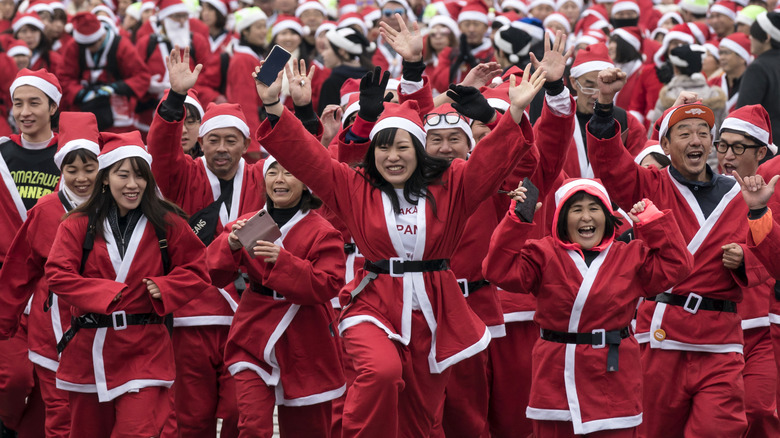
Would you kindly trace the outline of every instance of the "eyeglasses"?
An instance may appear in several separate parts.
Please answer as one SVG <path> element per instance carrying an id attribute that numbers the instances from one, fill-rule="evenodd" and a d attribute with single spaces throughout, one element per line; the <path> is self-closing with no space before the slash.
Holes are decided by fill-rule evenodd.
<path id="1" fill-rule="evenodd" d="M 736 143 L 730 144 L 722 140 L 720 140 L 715 142 L 717 152 L 723 154 L 727 153 L 730 147 L 735 155 L 742 155 L 748 149 L 757 149 L 763 146 L 755 144 L 751 145 L 745 145 L 740 143 Z"/>
<path id="2" fill-rule="evenodd" d="M 406 14 L 406 9 L 401 8 L 399 9 L 392 9 L 394 10 L 387 9 L 382 11 L 383 15 L 386 17 L 390 17 L 394 16 L 395 13 L 402 15 L 402 16 Z"/>
<path id="3" fill-rule="evenodd" d="M 445 124 L 453 125 L 457 125 L 460 121 L 465 119 L 462 115 L 456 112 L 449 112 L 445 114 L 433 113 L 426 114 L 424 118 L 424 122 L 426 125 L 433 126 L 439 125 L 443 120 Z"/>
<path id="4" fill-rule="evenodd" d="M 583 87 L 576 78 L 575 82 L 581 92 L 587 95 L 591 95 L 595 94 L 599 92 L 599 88 L 593 88 Z"/>

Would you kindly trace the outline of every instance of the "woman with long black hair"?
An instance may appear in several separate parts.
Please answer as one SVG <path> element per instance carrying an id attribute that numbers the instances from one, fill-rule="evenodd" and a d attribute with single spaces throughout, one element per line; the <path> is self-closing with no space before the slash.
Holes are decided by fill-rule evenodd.
<path id="1" fill-rule="evenodd" d="M 45 26 L 43 22 L 36 13 L 17 14 L 12 23 L 13 37 L 24 42 L 33 53 L 30 63 L 30 70 L 35 70 L 44 69 L 56 75 L 58 74 L 63 62 L 62 55 L 52 49 L 52 41 L 48 38 L 44 32 Z"/>
<path id="2" fill-rule="evenodd" d="M 168 389 L 175 378 L 173 348 L 166 316 L 208 288 L 209 277 L 205 265 L 205 248 L 187 224 L 180 209 L 159 197 L 150 166 L 151 159 L 137 130 L 126 134 L 103 133 L 104 147 L 98 159 L 100 169 L 96 178 L 96 187 L 89 199 L 66 218 L 58 230 L 46 267 L 46 274 L 50 290 L 71 304 L 74 317 L 58 348 L 62 352 L 57 373 L 57 387 L 69 392 L 72 430 L 89 437 L 130 436 L 159 436 L 170 409 Z"/>
<path id="3" fill-rule="evenodd" d="M 389 73 L 371 72 L 362 79 L 359 117 L 346 135 L 362 145 L 371 142 L 363 163 L 356 169 L 332 159 L 328 151 L 278 102 L 282 73 L 270 87 L 257 83 L 257 92 L 266 104 L 269 119 L 258 129 L 258 140 L 294 175 L 314 190 L 329 208 L 342 218 L 367 261 L 339 298 L 343 307 L 337 328 L 358 374 L 346 396 L 343 417 L 343 436 L 429 436 L 444 392 L 450 366 L 485 349 L 491 337 L 484 323 L 467 307 L 448 262 L 473 211 L 493 193 L 533 143 L 533 132 L 522 112 L 544 83 L 544 72 L 541 68 L 531 75 L 528 67 L 518 86 L 512 76 L 509 94 L 512 102 L 509 112 L 467 162 L 458 159 L 451 163 L 425 153 L 425 135 L 415 101 L 398 105 L 381 103 Z M 308 84 L 309 79 L 293 64 L 286 74 L 295 83 Z"/>

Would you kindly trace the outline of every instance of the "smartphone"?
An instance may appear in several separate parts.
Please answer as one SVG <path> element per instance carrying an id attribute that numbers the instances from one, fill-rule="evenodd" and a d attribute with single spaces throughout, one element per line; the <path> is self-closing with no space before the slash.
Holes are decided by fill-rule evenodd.
<path id="1" fill-rule="evenodd" d="M 527 177 L 524 178 L 522 186 L 527 189 L 526 196 L 526 200 L 523 202 L 517 202 L 515 209 L 515 214 L 523 221 L 527 223 L 532 223 L 534 216 L 536 204 L 538 202 L 539 194 L 539 190 Z"/>
<path id="2" fill-rule="evenodd" d="M 250 255 L 254 258 L 254 253 L 252 249 L 258 240 L 273 242 L 281 236 L 281 231 L 266 210 L 261 210 L 249 219 L 243 227 L 235 232 L 236 235 L 241 243 Z"/>
<path id="3" fill-rule="evenodd" d="M 267 57 L 259 73 L 255 79 L 269 87 L 276 79 L 280 71 L 282 71 L 291 57 L 291 54 L 280 46 L 279 45 L 275 45 Z"/>

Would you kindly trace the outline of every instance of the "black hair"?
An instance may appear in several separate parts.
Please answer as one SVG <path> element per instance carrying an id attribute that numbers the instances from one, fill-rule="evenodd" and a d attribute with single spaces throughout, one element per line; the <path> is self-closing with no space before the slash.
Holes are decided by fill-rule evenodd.
<path id="1" fill-rule="evenodd" d="M 185 119 L 191 117 L 195 119 L 199 122 L 202 120 L 201 117 L 200 113 L 194 105 L 185 102 L 184 104 L 186 112 L 185 113 Z"/>
<path id="2" fill-rule="evenodd" d="M 431 45 L 430 40 L 430 35 L 426 35 L 424 42 L 424 57 L 423 61 L 427 63 L 433 62 L 434 58 L 438 57 L 439 53 L 436 53 Z M 458 41 L 453 32 L 450 32 L 449 37 L 449 47 L 457 47 Z"/>
<path id="3" fill-rule="evenodd" d="M 410 134 L 411 140 L 414 147 L 417 165 L 411 176 L 404 184 L 404 199 L 411 204 L 417 204 L 416 199 L 424 196 L 431 204 L 435 215 L 436 209 L 436 202 L 430 191 L 426 190 L 429 185 L 442 182 L 441 178 L 444 172 L 448 169 L 450 164 L 447 160 L 429 155 L 422 144 L 415 136 Z M 363 177 L 374 187 L 387 194 L 391 201 L 395 212 L 400 212 L 400 204 L 393 186 L 383 178 L 376 167 L 375 158 L 375 150 L 378 146 L 393 145 L 399 128 L 391 127 L 379 131 L 371 142 L 363 162 L 357 167 L 364 169 Z"/>
<path id="4" fill-rule="evenodd" d="M 750 140 L 757 145 L 763 146 L 767 146 L 767 144 L 743 131 L 727 128 L 722 128 L 720 132 L 721 133 L 725 132 L 730 133 L 741 135 Z"/>
<path id="5" fill-rule="evenodd" d="M 307 44 L 304 44 L 305 40 L 304 40 L 303 36 L 296 31 L 291 29 L 283 29 L 293 31 L 301 37 L 301 42 L 298 47 L 299 53 L 298 59 L 305 59 L 308 66 L 312 59 L 314 54 L 310 49 Z M 267 47 L 267 53 L 265 53 L 266 58 L 276 43 L 276 39 L 277 35 L 273 37 L 271 41 Z"/>
<path id="6" fill-rule="evenodd" d="M 84 148 L 79 148 L 72 151 L 65 155 L 61 164 L 62 167 L 69 165 L 76 161 L 76 159 L 80 159 L 85 165 L 89 160 L 93 161 L 98 162 L 98 156 L 93 152 Z"/>
<path id="7" fill-rule="evenodd" d="M 616 55 L 613 61 L 620 64 L 628 63 L 637 59 L 641 59 L 641 53 L 638 51 L 630 44 L 617 34 L 613 34 L 609 40 L 616 43 Z"/>
<path id="8" fill-rule="evenodd" d="M 58 130 L 59 126 L 60 109 L 56 102 L 50 97 L 47 95 L 50 109 L 52 105 L 57 107 L 57 109 L 50 119 L 50 128 L 53 130 Z"/>
<path id="9" fill-rule="evenodd" d="M 305 213 L 310 210 L 318 209 L 323 205 L 323 201 L 318 197 L 312 193 L 309 189 L 304 189 L 302 193 L 301 198 L 298 204 L 301 212 Z M 265 194 L 266 203 L 273 206 L 273 202 L 267 192 Z M 269 169 L 278 166 L 279 162 L 273 162 L 269 167 Z"/>
<path id="10" fill-rule="evenodd" d="M 342 56 L 339 52 L 339 50 L 346 50 L 335 45 L 329 40 L 327 40 L 328 43 L 336 56 L 342 63 L 353 60 L 356 56 L 358 58 L 361 67 L 369 71 L 373 70 L 374 66 L 372 62 L 371 56 L 368 56 L 374 52 L 368 52 L 368 46 L 363 46 L 363 52 L 359 55 L 354 55 L 348 52 L 347 53 L 347 57 Z"/>
<path id="11" fill-rule="evenodd" d="M 647 155 L 652 158 L 661 166 L 661 170 L 671 165 L 671 161 L 669 157 L 664 154 L 656 152 L 651 152 Z"/>
<path id="12" fill-rule="evenodd" d="M 603 210 L 605 217 L 605 227 L 603 239 L 613 235 L 618 227 L 622 225 L 622 221 L 617 217 L 611 214 L 600 198 L 589 194 L 582 190 L 580 190 L 567 199 L 561 208 L 556 226 L 557 234 L 561 240 L 571 242 L 571 238 L 568 234 L 568 224 L 567 219 L 569 211 L 574 203 L 581 201 L 587 196 L 593 198 L 599 207 Z"/>
<path id="13" fill-rule="evenodd" d="M 54 11 L 52 15 L 52 21 L 61 21 L 67 23 L 68 16 L 65 10 L 57 8 L 58 9 L 54 9 Z"/>
<path id="14" fill-rule="evenodd" d="M 38 51 L 43 62 L 43 67 L 47 69 L 49 72 L 53 72 L 52 68 L 50 56 L 50 51 L 51 53 L 53 43 L 46 35 L 43 31 L 34 26 L 28 24 L 21 27 L 29 26 L 34 29 L 40 33 L 40 38 L 38 46 L 32 49 L 33 52 Z M 18 32 L 13 32 L 14 37 L 15 39 Z M 33 65 L 30 65 L 29 69 L 32 69 Z"/>
<path id="15" fill-rule="evenodd" d="M 780 42 L 770 38 L 768 34 L 762 29 L 757 20 L 751 25 L 749 33 L 752 37 L 757 40 L 763 43 L 769 38 L 770 40 L 770 44 L 772 49 L 780 49 Z"/>
<path id="16" fill-rule="evenodd" d="M 96 184 L 90 197 L 86 202 L 66 215 L 86 215 L 95 218 L 95 231 L 96 235 L 102 236 L 104 232 L 104 223 L 110 209 L 116 208 L 116 202 L 109 189 L 103 182 L 109 175 L 112 170 L 121 166 L 126 160 L 130 160 L 134 171 L 147 182 L 141 198 L 140 209 L 150 222 L 158 229 L 164 230 L 171 225 L 165 217 L 170 212 L 186 219 L 186 214 L 176 205 L 159 197 L 156 192 L 157 185 L 149 165 L 142 157 L 130 157 L 121 160 L 99 171 L 96 177 Z"/>

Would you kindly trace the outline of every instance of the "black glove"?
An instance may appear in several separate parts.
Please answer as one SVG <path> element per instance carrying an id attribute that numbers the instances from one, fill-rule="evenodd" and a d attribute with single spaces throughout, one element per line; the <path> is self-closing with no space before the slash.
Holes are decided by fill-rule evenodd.
<path id="1" fill-rule="evenodd" d="M 461 63 L 465 63 L 473 67 L 477 65 L 478 63 L 476 59 L 472 53 L 465 34 L 461 34 L 460 41 L 460 54 L 459 59 Z"/>
<path id="2" fill-rule="evenodd" d="M 447 96 L 455 102 L 452 104 L 453 108 L 461 114 L 472 119 L 480 121 L 486 124 L 492 119 L 495 114 L 495 109 L 490 106 L 486 98 L 477 89 L 473 87 L 451 84 L 446 92 Z"/>
<path id="3" fill-rule="evenodd" d="M 384 108 L 384 102 L 385 92 L 389 79 L 390 75 L 387 70 L 382 74 L 380 67 L 376 67 L 373 72 L 368 72 L 361 80 L 359 88 L 359 102 L 360 108 L 358 115 L 360 118 L 369 122 L 373 122 L 377 120 L 381 114 Z"/>

